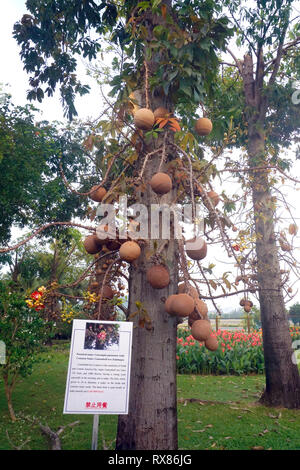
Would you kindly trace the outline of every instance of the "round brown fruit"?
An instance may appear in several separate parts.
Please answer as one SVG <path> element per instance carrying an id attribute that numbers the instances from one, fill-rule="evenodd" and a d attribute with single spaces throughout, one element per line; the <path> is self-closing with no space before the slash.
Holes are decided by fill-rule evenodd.
<path id="1" fill-rule="evenodd" d="M 171 305 L 173 300 L 176 296 L 176 294 L 173 294 L 171 295 L 166 299 L 165 304 L 165 308 L 166 312 L 170 314 L 171 315 L 176 315 L 171 309 Z"/>
<path id="2" fill-rule="evenodd" d="M 211 191 L 207 192 L 207 194 L 208 197 L 211 201 L 214 207 L 215 207 L 219 204 L 220 200 L 220 198 L 218 194 L 214 191 Z"/>
<path id="3" fill-rule="evenodd" d="M 170 113 L 166 108 L 162 107 L 159 107 L 155 109 L 154 114 L 155 119 L 160 118 L 165 118 L 167 119 L 169 117 Z"/>
<path id="4" fill-rule="evenodd" d="M 239 306 L 244 306 L 246 301 L 247 300 L 243 298 L 241 299 L 239 304 L 241 305 Z"/>
<path id="5" fill-rule="evenodd" d="M 208 310 L 207 304 L 203 301 L 201 299 L 197 299 L 196 301 L 195 299 L 195 305 L 202 317 L 203 316 L 207 316 Z"/>
<path id="6" fill-rule="evenodd" d="M 172 181 L 168 174 L 160 172 L 159 172 L 155 174 L 154 174 L 151 179 L 150 181 L 150 185 L 153 191 L 157 194 L 162 195 L 168 193 L 172 188 Z"/>
<path id="7" fill-rule="evenodd" d="M 107 285 L 104 285 L 103 290 L 103 298 L 108 299 L 112 299 L 114 297 L 114 293 L 111 287 Z M 101 290 L 100 288 L 100 292 L 101 294 Z"/>
<path id="8" fill-rule="evenodd" d="M 289 227 L 289 234 L 292 235 L 296 235 L 298 230 L 298 228 L 296 224 L 290 224 Z"/>
<path id="9" fill-rule="evenodd" d="M 198 135 L 203 136 L 209 135 L 212 130 L 213 126 L 211 120 L 207 118 L 201 118 L 197 120 L 195 124 L 195 129 Z"/>
<path id="10" fill-rule="evenodd" d="M 280 244 L 282 251 L 289 252 L 293 249 L 292 248 L 290 244 L 286 242 L 284 242 L 280 243 Z"/>
<path id="11" fill-rule="evenodd" d="M 91 199 L 96 202 L 101 202 L 104 197 L 105 196 L 107 191 L 102 187 L 98 185 L 96 185 L 91 188 L 91 191 L 89 195 L 90 199 Z"/>
<path id="12" fill-rule="evenodd" d="M 186 287 L 185 283 L 182 283 L 178 285 L 178 294 L 183 293 L 190 294 L 188 295 L 192 296 L 195 300 L 199 298 L 198 292 L 196 288 L 192 286 L 188 283 L 188 286 Z"/>
<path id="13" fill-rule="evenodd" d="M 196 311 L 195 309 L 188 317 L 188 324 L 191 328 L 193 324 L 193 323 L 198 320 L 201 320 L 201 317 Z"/>
<path id="14" fill-rule="evenodd" d="M 212 351 L 216 351 L 218 348 L 218 342 L 216 338 L 212 333 L 205 342 L 205 346 L 208 350 Z"/>
<path id="15" fill-rule="evenodd" d="M 171 315 L 172 314 L 182 317 L 186 317 L 190 315 L 193 311 L 195 306 L 195 302 L 193 298 L 187 294 L 176 294 L 171 301 L 170 306 Z"/>
<path id="16" fill-rule="evenodd" d="M 95 281 L 91 283 L 90 286 L 90 290 L 93 291 L 97 291 L 99 286 L 98 282 Z"/>
<path id="17" fill-rule="evenodd" d="M 247 314 L 248 313 L 251 311 L 251 306 L 249 304 L 245 304 L 244 306 L 244 310 Z"/>
<path id="18" fill-rule="evenodd" d="M 194 322 L 191 329 L 191 333 L 194 339 L 198 340 L 199 341 L 205 341 L 208 339 L 212 332 L 211 323 L 207 320 L 202 320 L 202 319 Z"/>
<path id="19" fill-rule="evenodd" d="M 88 254 L 95 254 L 101 251 L 101 243 L 96 235 L 89 235 L 85 238 L 84 243 L 84 247 Z"/>
<path id="20" fill-rule="evenodd" d="M 157 289 L 161 289 L 166 287 L 168 286 L 170 282 L 170 278 L 168 270 L 162 265 L 156 265 L 154 266 L 153 266 L 147 270 L 147 280 L 153 288 Z"/>
<path id="21" fill-rule="evenodd" d="M 186 252 L 189 257 L 190 258 L 194 260 L 201 260 L 205 258 L 207 254 L 207 245 L 204 239 L 202 238 L 196 238 L 194 237 L 193 239 L 186 241 Z"/>
<path id="22" fill-rule="evenodd" d="M 155 122 L 155 118 L 153 113 L 150 109 L 144 108 L 140 108 L 134 115 L 134 123 L 137 128 L 143 130 L 150 130 L 153 126 Z"/>
<path id="23" fill-rule="evenodd" d="M 128 241 L 121 245 L 119 252 L 120 256 L 121 259 L 126 261 L 131 262 L 135 260 L 140 256 L 141 252 L 140 246 L 135 242 L 133 241 Z"/>

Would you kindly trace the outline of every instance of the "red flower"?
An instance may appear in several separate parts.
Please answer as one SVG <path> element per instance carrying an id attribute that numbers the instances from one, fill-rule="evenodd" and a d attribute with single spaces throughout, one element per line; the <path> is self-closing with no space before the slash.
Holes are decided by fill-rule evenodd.
<path id="1" fill-rule="evenodd" d="M 239 245 L 233 245 L 233 247 L 232 248 L 236 251 L 240 251 L 240 249 Z"/>
<path id="2" fill-rule="evenodd" d="M 36 309 L 34 310 L 39 311 L 45 308 L 45 305 L 40 305 L 34 308 Z"/>
<path id="3" fill-rule="evenodd" d="M 32 299 L 37 300 L 42 296 L 42 293 L 38 291 L 33 291 L 35 292 L 32 292 L 30 296 Z"/>

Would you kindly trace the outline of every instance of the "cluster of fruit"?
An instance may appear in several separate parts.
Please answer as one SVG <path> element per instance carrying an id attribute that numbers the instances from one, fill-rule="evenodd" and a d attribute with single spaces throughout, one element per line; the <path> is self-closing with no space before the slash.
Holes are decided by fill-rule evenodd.
<path id="1" fill-rule="evenodd" d="M 165 303 L 165 310 L 169 315 L 188 318 L 188 323 L 191 328 L 191 333 L 196 340 L 203 341 L 209 350 L 217 350 L 218 344 L 212 333 L 210 322 L 207 315 L 208 311 L 207 305 L 200 298 L 196 289 L 184 282 L 178 288 L 178 293 L 168 297 Z M 97 254 L 105 247 L 110 251 L 119 250 L 119 258 L 131 264 L 141 256 L 141 250 L 139 243 L 131 239 L 121 239 L 116 235 L 109 234 L 108 227 L 99 225 L 95 234 L 87 236 L 84 242 L 84 247 L 89 254 Z M 134 123 L 137 129 L 145 131 L 152 129 L 156 122 L 162 124 L 164 120 L 172 126 L 176 126 L 169 112 L 164 108 L 159 108 L 153 112 L 145 107 L 136 111 L 134 115 Z M 162 289 L 168 286 L 170 282 L 169 270 L 162 264 L 155 264 L 146 270 L 146 279 L 153 289 Z M 172 180 L 167 173 L 156 172 L 149 182 L 151 188 L 157 195 L 161 196 L 171 191 L 173 186 Z M 186 241 L 186 253 L 189 258 L 199 261 L 205 258 L 207 254 L 207 245 L 204 239 L 200 237 Z M 199 118 L 195 125 L 196 132 L 202 136 L 208 135 L 212 129 L 212 122 L 207 118 Z M 219 196 L 213 190 L 205 194 L 199 186 L 199 193 L 203 198 L 205 205 L 215 207 L 219 202 Z M 92 187 L 89 196 L 94 202 L 101 202 L 106 194 L 106 190 L 100 184 Z M 103 292 L 103 297 L 110 299 L 113 292 Z M 105 290 L 110 286 L 104 286 Z"/>
<path id="2" fill-rule="evenodd" d="M 166 108 L 160 107 L 153 112 L 147 108 L 141 108 L 137 110 L 134 114 L 134 123 L 136 128 L 144 131 L 148 131 L 152 129 L 155 123 L 157 123 L 162 119 L 168 120 L 172 122 L 174 118 L 170 117 L 170 112 Z M 210 119 L 205 117 L 202 117 L 197 120 L 195 124 L 195 130 L 199 136 L 207 136 L 211 132 L 213 127 L 212 123 Z"/>

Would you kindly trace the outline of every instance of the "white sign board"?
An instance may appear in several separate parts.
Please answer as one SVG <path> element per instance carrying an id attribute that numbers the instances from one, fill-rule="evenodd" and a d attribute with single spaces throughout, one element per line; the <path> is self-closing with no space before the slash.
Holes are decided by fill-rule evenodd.
<path id="1" fill-rule="evenodd" d="M 128 414 L 129 391 L 131 360 L 132 336 L 132 322 L 113 322 L 107 321 L 73 320 L 73 326 L 65 398 L 63 414 Z"/>

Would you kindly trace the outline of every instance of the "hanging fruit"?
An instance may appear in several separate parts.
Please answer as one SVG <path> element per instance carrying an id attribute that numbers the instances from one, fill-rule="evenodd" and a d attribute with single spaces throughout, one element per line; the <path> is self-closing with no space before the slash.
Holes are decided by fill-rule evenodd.
<path id="1" fill-rule="evenodd" d="M 161 107 L 159 107 L 155 109 L 154 114 L 155 119 L 160 118 L 168 118 L 170 114 L 170 113 L 167 108 Z"/>
<path id="2" fill-rule="evenodd" d="M 89 195 L 90 199 L 91 199 L 96 202 L 101 202 L 107 192 L 104 188 L 98 185 L 96 185 L 91 188 L 91 191 Z"/>
<path id="3" fill-rule="evenodd" d="M 194 322 L 191 329 L 191 333 L 194 339 L 198 340 L 199 341 L 207 341 L 212 332 L 211 323 L 207 320 L 202 319 Z"/>
<path id="4" fill-rule="evenodd" d="M 287 242 L 285 241 L 281 241 L 280 239 L 280 246 L 282 250 L 282 251 L 286 252 L 290 252 L 292 249 L 291 245 Z"/>
<path id="5" fill-rule="evenodd" d="M 190 315 L 193 311 L 195 306 L 195 302 L 193 298 L 187 294 L 178 294 L 174 295 L 171 295 L 172 299 L 168 298 L 165 305 L 165 308 L 168 308 L 168 313 L 182 317 L 186 317 Z"/>
<path id="6" fill-rule="evenodd" d="M 289 227 L 289 234 L 292 235 L 296 235 L 298 231 L 298 228 L 296 224 L 290 224 Z"/>
<path id="7" fill-rule="evenodd" d="M 174 314 L 171 308 L 172 301 L 173 301 L 176 296 L 176 294 L 173 294 L 171 295 L 166 299 L 165 304 L 165 308 L 166 312 L 170 314 L 171 315 L 177 315 L 175 314 Z"/>
<path id="8" fill-rule="evenodd" d="M 208 308 L 206 303 L 200 299 L 196 299 L 195 301 L 195 305 L 197 309 L 201 315 L 202 317 L 206 317 L 208 313 Z"/>
<path id="9" fill-rule="evenodd" d="M 157 289 L 161 289 L 166 287 L 168 286 L 170 282 L 170 278 L 169 273 L 165 266 L 161 265 L 155 265 L 148 269 L 146 274 L 147 280 L 153 288 Z"/>
<path id="10" fill-rule="evenodd" d="M 199 136 L 207 136 L 212 130 L 213 126 L 211 120 L 203 117 L 203 118 L 198 119 L 195 124 L 195 130 Z"/>
<path id="11" fill-rule="evenodd" d="M 103 298 L 106 299 L 112 299 L 114 297 L 114 293 L 112 289 L 109 285 L 104 285 L 103 288 Z M 101 287 L 99 292 L 101 295 L 101 292 L 102 288 Z"/>
<path id="12" fill-rule="evenodd" d="M 134 123 L 137 128 L 141 130 L 150 130 L 153 126 L 155 122 L 155 118 L 153 113 L 150 109 L 144 108 L 140 108 L 134 115 Z"/>
<path id="13" fill-rule="evenodd" d="M 133 241 L 128 241 L 121 245 L 119 252 L 120 256 L 121 259 L 126 261 L 131 262 L 135 260 L 139 257 L 141 253 L 141 249 L 139 245 L 135 242 Z"/>
<path id="14" fill-rule="evenodd" d="M 188 316 L 188 323 L 189 327 L 192 327 L 193 323 L 198 320 L 201 320 L 201 317 L 199 313 L 195 310 Z"/>
<path id="15" fill-rule="evenodd" d="M 187 241 L 186 242 L 186 253 L 188 257 L 194 260 L 201 260 L 205 258 L 207 254 L 207 245 L 204 239 L 200 237 L 198 238 L 194 237 L 194 238 Z"/>
<path id="16" fill-rule="evenodd" d="M 150 181 L 150 185 L 152 189 L 156 194 L 161 195 L 168 193 L 172 188 L 172 181 L 168 174 L 160 172 L 159 172 L 155 174 L 154 174 L 151 179 Z"/>
<path id="17" fill-rule="evenodd" d="M 250 300 L 243 298 L 240 301 L 240 306 L 244 307 L 245 305 L 249 305 L 252 309 L 253 305 L 253 302 Z"/>
<path id="18" fill-rule="evenodd" d="M 204 344 L 207 349 L 211 351 L 215 351 L 217 350 L 219 345 L 217 340 L 216 338 L 212 333 L 205 342 Z"/>
<path id="19" fill-rule="evenodd" d="M 220 200 L 220 198 L 218 194 L 214 191 L 213 190 L 208 192 L 207 191 L 207 196 L 211 201 L 214 207 L 215 207 L 219 204 Z"/>
<path id="20" fill-rule="evenodd" d="M 88 254 L 96 254 L 100 252 L 102 247 L 101 239 L 100 241 L 97 236 L 93 234 L 86 237 L 83 244 L 84 244 L 84 247 Z"/>
<path id="21" fill-rule="evenodd" d="M 196 288 L 192 286 L 188 283 L 186 287 L 185 283 L 182 283 L 178 285 L 178 294 L 183 293 L 185 293 L 191 295 L 195 300 L 199 298 L 198 292 Z"/>
<path id="22" fill-rule="evenodd" d="M 95 281 L 91 283 L 90 286 L 90 292 L 97 292 L 99 286 L 98 282 Z"/>

